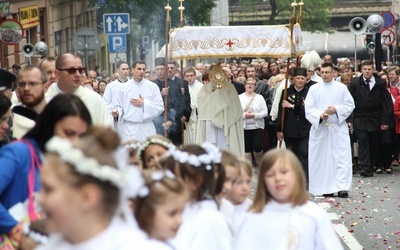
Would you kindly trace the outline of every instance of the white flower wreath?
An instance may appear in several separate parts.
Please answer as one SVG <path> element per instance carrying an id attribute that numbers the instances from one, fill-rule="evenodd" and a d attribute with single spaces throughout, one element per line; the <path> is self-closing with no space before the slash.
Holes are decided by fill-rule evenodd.
<path id="1" fill-rule="evenodd" d="M 200 155 L 189 154 L 188 152 L 182 151 L 175 147 L 176 146 L 171 147 L 168 151 L 169 155 L 175 160 L 183 164 L 187 163 L 195 167 L 199 167 L 202 165 L 206 165 L 206 170 L 211 171 L 212 169 L 212 163 L 218 164 L 221 163 L 221 159 L 222 155 L 219 149 L 211 143 L 206 142 L 201 145 L 201 147 L 208 153 Z"/>
<path id="2" fill-rule="evenodd" d="M 158 182 L 163 180 L 165 178 L 174 179 L 177 177 L 169 170 L 165 170 L 167 171 L 155 171 L 151 173 L 151 178 L 153 182 Z M 149 195 L 150 191 L 149 187 L 148 185 L 144 185 L 139 189 L 138 196 L 138 197 L 143 198 L 147 197 Z M 151 182 L 150 184 L 152 184 Z"/>
<path id="3" fill-rule="evenodd" d="M 143 159 L 141 159 L 141 156 L 142 152 L 146 150 L 149 146 L 154 144 L 156 145 L 160 145 L 168 149 L 175 146 L 173 144 L 164 140 L 157 138 L 153 138 L 147 140 L 141 144 L 137 152 L 138 159 L 139 159 L 142 163 Z"/>
<path id="4" fill-rule="evenodd" d="M 87 157 L 83 153 L 82 151 L 74 147 L 70 141 L 59 137 L 55 136 L 46 144 L 47 151 L 57 153 L 62 161 L 70 164 L 79 174 L 88 175 L 105 182 L 109 182 L 120 189 L 124 189 L 128 197 L 136 197 L 140 189 L 144 184 L 144 180 L 139 170 L 135 168 L 127 168 L 123 171 L 106 165 L 100 165 L 96 159 Z"/>

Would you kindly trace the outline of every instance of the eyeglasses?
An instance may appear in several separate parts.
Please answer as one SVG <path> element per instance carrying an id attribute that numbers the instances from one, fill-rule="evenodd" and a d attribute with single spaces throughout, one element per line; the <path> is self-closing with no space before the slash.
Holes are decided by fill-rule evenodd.
<path id="1" fill-rule="evenodd" d="M 80 74 L 84 74 L 82 73 L 87 69 L 85 68 L 68 68 L 66 69 L 56 69 L 59 71 L 67 71 L 68 74 L 75 74 L 77 70 Z"/>
<path id="2" fill-rule="evenodd" d="M 37 82 L 18 82 L 17 85 L 18 88 L 22 89 L 26 87 L 26 86 L 30 86 L 28 87 L 33 88 L 39 85 L 41 83 Z"/>

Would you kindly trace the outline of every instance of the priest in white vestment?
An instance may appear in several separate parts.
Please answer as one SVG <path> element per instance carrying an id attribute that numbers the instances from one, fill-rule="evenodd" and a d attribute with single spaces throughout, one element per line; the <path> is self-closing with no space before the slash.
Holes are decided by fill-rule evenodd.
<path id="1" fill-rule="evenodd" d="M 161 114 L 164 110 L 163 100 L 158 86 L 154 83 L 144 78 L 146 64 L 142 61 L 135 61 L 132 66 L 133 70 L 133 78 L 121 86 L 113 99 L 113 107 L 115 108 L 111 114 L 115 117 L 119 117 L 118 131 L 122 142 L 132 140 L 145 141 L 148 137 L 156 134 L 156 130 L 153 121 L 153 119 Z"/>
<path id="2" fill-rule="evenodd" d="M 82 61 L 77 55 L 66 53 L 59 56 L 56 61 L 56 75 L 58 79 L 58 82 L 51 85 L 46 92 L 45 97 L 47 103 L 54 97 L 59 94 L 67 93 L 71 93 L 79 97 L 88 109 L 91 116 L 92 122 L 95 125 L 111 126 L 111 120 L 110 120 L 107 106 L 105 102 L 99 94 L 82 86 L 83 74 L 85 69 L 83 66 Z"/>
<path id="3" fill-rule="evenodd" d="M 349 133 L 349 129 L 346 120 L 350 115 L 355 107 L 354 101 L 345 84 L 333 80 L 333 65 L 329 63 L 321 65 L 322 82 L 311 86 L 305 101 L 305 107 L 306 117 L 312 125 L 310 132 L 309 147 L 309 192 L 315 195 L 326 194 L 330 196 L 337 191 L 339 197 L 347 197 L 352 185 L 352 164 L 351 147 Z"/>
<path id="4" fill-rule="evenodd" d="M 237 155 L 244 156 L 244 125 L 242 115 L 243 112 L 237 92 L 235 88 L 232 84 L 228 84 L 224 72 L 220 66 L 216 65 L 211 69 L 210 78 L 211 82 L 208 84 L 204 84 L 197 95 L 198 115 L 198 123 L 196 139 L 196 143 L 202 144 L 205 141 L 212 143 L 221 149 L 228 149 Z"/>

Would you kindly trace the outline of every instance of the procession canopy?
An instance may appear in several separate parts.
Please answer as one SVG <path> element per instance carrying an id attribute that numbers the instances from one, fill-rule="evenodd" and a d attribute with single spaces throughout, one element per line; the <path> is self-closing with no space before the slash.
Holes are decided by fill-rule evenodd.
<path id="1" fill-rule="evenodd" d="M 181 59 L 213 58 L 246 57 L 294 57 L 304 54 L 303 44 L 300 25 L 296 24 L 293 30 L 293 38 L 290 37 L 290 29 L 289 25 L 257 26 L 218 26 L 196 27 L 188 27 L 173 29 L 170 34 L 171 53 L 174 60 Z"/>

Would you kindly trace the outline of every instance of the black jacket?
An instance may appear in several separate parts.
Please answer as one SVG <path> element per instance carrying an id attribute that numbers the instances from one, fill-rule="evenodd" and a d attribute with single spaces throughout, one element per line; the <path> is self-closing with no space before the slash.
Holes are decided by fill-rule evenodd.
<path id="1" fill-rule="evenodd" d="M 385 82 L 379 78 L 379 76 L 374 74 L 375 84 L 370 91 L 364 80 L 363 76 L 357 77 L 352 80 L 348 88 L 355 102 L 355 108 L 352 115 L 352 120 L 354 130 L 359 130 L 371 132 L 381 130 L 381 125 L 389 125 L 391 116 L 393 115 L 393 103 L 390 94 L 387 89 Z"/>
<path id="2" fill-rule="evenodd" d="M 294 109 L 290 108 L 285 108 L 285 119 L 283 131 L 282 131 L 281 127 L 282 115 L 282 109 L 283 93 L 280 101 L 277 122 L 277 131 L 283 133 L 285 137 L 296 138 L 304 138 L 309 136 L 309 132 L 311 127 L 311 123 L 306 119 L 305 114 L 304 101 L 307 95 L 309 87 L 305 86 L 302 90 L 298 91 L 295 89 L 293 83 L 287 90 L 287 95 L 286 99 L 289 103 L 294 104 Z"/>

